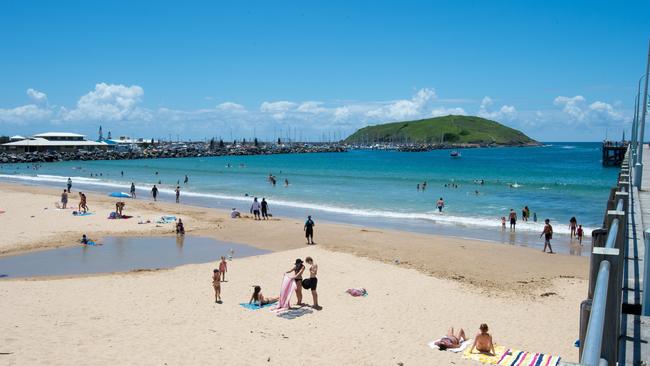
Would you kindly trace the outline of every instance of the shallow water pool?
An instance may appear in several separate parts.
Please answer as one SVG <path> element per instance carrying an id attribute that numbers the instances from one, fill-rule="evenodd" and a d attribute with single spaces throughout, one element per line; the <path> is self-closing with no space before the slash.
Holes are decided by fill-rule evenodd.
<path id="1" fill-rule="evenodd" d="M 162 237 L 106 237 L 99 242 L 103 245 L 91 246 L 80 245 L 72 247 L 53 249 L 6 257 L 0 257 L 0 277 L 5 278 L 44 276 L 60 276 L 118 272 L 124 272 L 145 269 L 170 268 L 185 264 L 213 262 L 217 262 L 221 256 L 229 256 L 232 249 L 234 258 L 238 258 L 269 253 L 270 252 L 247 245 L 230 243 L 204 237 L 186 236 L 166 236 Z"/>

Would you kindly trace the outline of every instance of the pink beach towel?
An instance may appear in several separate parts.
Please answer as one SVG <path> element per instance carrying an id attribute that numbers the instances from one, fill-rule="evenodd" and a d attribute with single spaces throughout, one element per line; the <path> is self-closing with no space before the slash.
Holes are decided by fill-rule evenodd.
<path id="1" fill-rule="evenodd" d="M 271 311 L 280 311 L 289 309 L 290 305 L 290 299 L 292 294 L 296 288 L 296 282 L 292 276 L 285 274 L 282 283 L 280 293 L 279 300 L 276 306 Z"/>

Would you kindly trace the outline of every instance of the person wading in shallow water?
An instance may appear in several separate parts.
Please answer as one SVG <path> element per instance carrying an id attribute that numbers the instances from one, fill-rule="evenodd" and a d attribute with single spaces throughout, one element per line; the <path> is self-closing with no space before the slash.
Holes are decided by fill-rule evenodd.
<path id="1" fill-rule="evenodd" d="M 546 252 L 547 245 L 549 249 L 549 254 L 553 254 L 554 252 L 552 251 L 551 242 L 550 242 L 552 238 L 553 230 L 549 219 L 545 219 L 545 225 L 542 234 L 540 234 L 540 239 L 543 235 L 545 237 L 545 241 L 544 245 L 543 252 Z"/>

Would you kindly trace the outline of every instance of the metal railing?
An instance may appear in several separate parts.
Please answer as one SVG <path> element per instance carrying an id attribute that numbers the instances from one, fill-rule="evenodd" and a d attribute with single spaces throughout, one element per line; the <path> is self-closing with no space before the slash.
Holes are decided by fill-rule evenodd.
<path id="1" fill-rule="evenodd" d="M 630 194 L 630 166 L 631 151 L 629 149 L 623 162 L 617 188 L 612 189 L 605 216 L 603 228 L 595 230 L 592 234 L 592 252 L 591 259 L 588 297 L 581 305 L 580 334 L 580 364 L 587 366 L 599 366 L 611 364 L 615 364 L 618 356 L 618 339 L 620 332 L 622 293 L 622 286 L 627 225 L 627 218 Z"/>

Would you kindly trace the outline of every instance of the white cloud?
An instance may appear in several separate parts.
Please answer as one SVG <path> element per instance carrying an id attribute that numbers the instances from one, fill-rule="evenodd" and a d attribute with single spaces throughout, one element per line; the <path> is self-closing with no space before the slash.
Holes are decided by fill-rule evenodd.
<path id="1" fill-rule="evenodd" d="M 219 111 L 226 112 L 238 113 L 242 113 L 246 112 L 246 110 L 244 106 L 240 104 L 232 102 L 225 102 L 218 105 L 217 105 L 216 109 Z"/>
<path id="2" fill-rule="evenodd" d="M 625 120 L 624 115 L 620 112 L 615 110 L 612 105 L 601 101 L 597 101 L 589 105 L 589 110 L 600 118 L 610 120 L 616 121 L 620 121 Z"/>
<path id="3" fill-rule="evenodd" d="M 8 109 L 4 109 L 0 108 L 0 122 L 17 123 L 17 124 L 35 121 L 45 121 L 51 118 L 53 114 L 51 109 L 42 107 L 34 104 L 30 104 Z"/>
<path id="4" fill-rule="evenodd" d="M 457 107 L 453 108 L 437 107 L 439 108 L 435 108 L 431 111 L 430 116 L 435 117 L 451 115 L 467 115 L 467 113 L 463 108 Z"/>
<path id="5" fill-rule="evenodd" d="M 515 107 L 511 105 L 503 105 L 496 111 L 491 108 L 494 102 L 489 96 L 485 96 L 482 100 L 477 115 L 484 118 L 496 120 L 506 120 L 510 121 L 514 120 L 517 116 L 517 111 Z"/>
<path id="6" fill-rule="evenodd" d="M 144 94 L 143 88 L 137 85 L 127 86 L 119 84 L 112 84 L 100 83 L 95 85 L 95 90 L 84 95 L 78 100 L 76 108 L 70 110 L 62 109 L 62 119 L 68 121 L 117 121 L 146 119 L 151 118 L 147 110 L 137 108 Z"/>
<path id="7" fill-rule="evenodd" d="M 437 97 L 434 89 L 424 88 L 418 91 L 410 100 L 399 100 L 392 102 L 377 108 L 366 111 L 366 116 L 372 118 L 397 120 L 410 118 L 421 117 L 426 114 L 424 111 Z"/>
<path id="8" fill-rule="evenodd" d="M 28 88 L 26 92 L 30 99 L 34 102 L 38 104 L 47 102 L 47 95 L 44 93 L 39 91 L 32 88 Z"/>
<path id="9" fill-rule="evenodd" d="M 297 103 L 286 101 L 266 102 L 266 101 L 261 104 L 260 109 L 261 113 L 267 113 L 271 114 L 273 118 L 278 119 L 283 119 L 287 116 L 287 112 L 297 107 Z"/>
<path id="10" fill-rule="evenodd" d="M 297 108 L 296 111 L 299 112 L 312 114 L 316 114 L 328 112 L 328 109 L 323 107 L 323 103 L 322 102 L 310 101 L 309 101 L 301 103 Z"/>
<path id="11" fill-rule="evenodd" d="M 554 99 L 554 104 L 563 107 L 563 111 L 569 115 L 572 118 L 576 120 L 581 121 L 585 118 L 585 113 L 581 106 L 585 101 L 585 97 L 578 95 L 573 97 L 559 96 Z"/>

